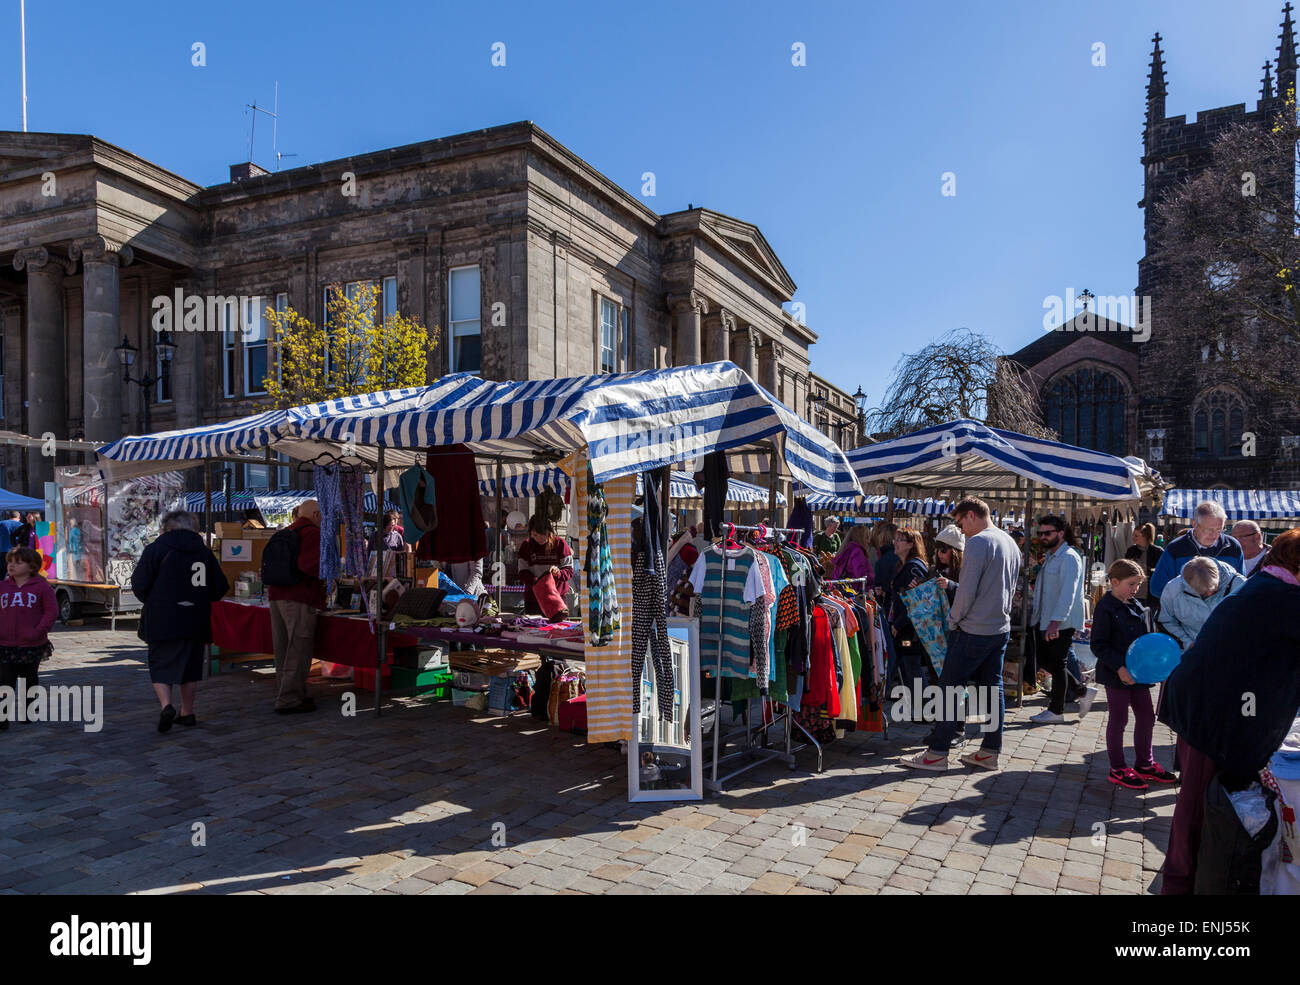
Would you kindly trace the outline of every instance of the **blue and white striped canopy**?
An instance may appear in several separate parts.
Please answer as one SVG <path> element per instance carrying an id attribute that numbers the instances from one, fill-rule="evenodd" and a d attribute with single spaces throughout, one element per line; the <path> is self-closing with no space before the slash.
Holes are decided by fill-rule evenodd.
<path id="1" fill-rule="evenodd" d="M 306 500 L 316 497 L 314 490 L 294 490 L 272 491 L 254 490 L 234 490 L 231 495 L 231 509 L 262 508 L 264 502 L 273 503 L 277 509 L 287 504 L 286 512 Z M 186 509 L 192 512 L 203 512 L 205 508 L 205 492 L 186 492 Z M 223 490 L 212 490 L 211 503 L 213 511 L 225 510 L 226 498 Z M 373 489 L 365 489 L 364 508 L 367 512 L 374 512 L 377 500 Z M 396 505 L 386 499 L 386 506 L 390 509 L 395 509 Z"/>
<path id="2" fill-rule="evenodd" d="M 1300 520 L 1300 491 L 1288 490 L 1249 490 L 1187 489 L 1175 488 L 1167 491 L 1160 515 L 1192 519 L 1197 506 L 1206 501 L 1218 503 L 1226 511 L 1228 524 L 1243 520 L 1264 520 L 1269 519 Z"/>
<path id="3" fill-rule="evenodd" d="M 840 496 L 860 493 L 859 483 L 841 449 L 769 394 L 731 362 L 554 380 L 493 382 L 468 374 L 453 374 L 428 387 L 381 392 L 256 415 L 230 424 L 121 439 L 98 450 L 101 469 L 110 480 L 195 463 L 206 457 L 255 452 L 269 447 L 298 459 L 311 458 L 319 450 L 345 450 L 370 463 L 377 448 L 406 450 L 386 457 L 387 466 L 415 460 L 415 452 L 434 445 L 465 444 L 476 453 L 514 455 L 552 461 L 585 444 L 597 482 L 672 464 L 765 439 L 783 439 L 785 463 L 795 479 L 815 491 Z"/>
<path id="4" fill-rule="evenodd" d="M 564 495 L 568 492 L 570 485 L 569 477 L 558 468 L 532 468 L 506 465 L 503 469 L 501 496 L 506 497 L 526 498 L 536 496 L 548 489 Z M 491 465 L 479 466 L 479 488 L 482 495 L 495 497 L 497 482 Z"/>
<path id="5" fill-rule="evenodd" d="M 1159 485 L 1159 476 L 1139 459 L 1122 459 L 1108 454 L 997 429 L 965 419 L 929 427 L 906 436 L 852 449 L 846 454 L 863 483 L 891 480 L 908 487 L 961 489 L 974 494 L 1012 492 L 1015 475 L 1087 499 L 1114 501 L 1141 499 Z"/>
<path id="6" fill-rule="evenodd" d="M 733 478 L 729 480 L 726 501 L 735 504 L 753 504 L 766 505 L 769 500 L 768 490 L 755 484 Z M 672 499 L 685 500 L 701 499 L 703 494 L 690 473 L 679 471 L 672 471 L 669 480 L 670 490 L 669 494 Z M 636 487 L 637 495 L 643 494 L 642 476 L 638 473 Z M 786 505 L 786 497 L 778 491 L 777 498 L 777 505 Z"/>

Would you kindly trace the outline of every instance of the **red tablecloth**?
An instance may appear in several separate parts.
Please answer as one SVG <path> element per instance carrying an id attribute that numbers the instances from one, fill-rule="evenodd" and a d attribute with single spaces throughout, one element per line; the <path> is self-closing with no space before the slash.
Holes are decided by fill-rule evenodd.
<path id="1" fill-rule="evenodd" d="M 269 606 L 240 603 L 222 599 L 213 604 L 211 620 L 214 646 L 233 652 L 273 653 Z M 314 642 L 313 656 L 319 660 L 355 667 L 375 667 L 377 662 L 377 640 L 367 620 L 322 614 L 318 618 Z M 391 660 L 394 647 L 417 646 L 417 640 L 407 633 L 390 631 L 386 637 L 386 653 Z"/>

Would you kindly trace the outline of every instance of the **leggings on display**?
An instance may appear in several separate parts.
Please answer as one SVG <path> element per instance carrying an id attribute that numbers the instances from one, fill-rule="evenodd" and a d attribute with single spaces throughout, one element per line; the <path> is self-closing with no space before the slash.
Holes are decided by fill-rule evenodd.
<path id="1" fill-rule="evenodd" d="M 648 568 L 645 563 L 646 552 L 637 552 L 633 565 L 633 611 L 631 668 L 633 691 L 633 708 L 639 714 L 641 684 L 645 658 L 649 648 L 654 668 L 658 712 L 665 720 L 672 721 L 674 700 L 675 678 L 667 636 L 667 622 L 664 610 L 665 587 L 662 555 L 657 556 L 654 568 Z"/>

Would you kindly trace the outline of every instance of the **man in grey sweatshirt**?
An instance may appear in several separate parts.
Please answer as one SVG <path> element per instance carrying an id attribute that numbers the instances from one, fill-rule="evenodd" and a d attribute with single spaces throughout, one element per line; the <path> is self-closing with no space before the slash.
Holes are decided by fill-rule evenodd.
<path id="1" fill-rule="evenodd" d="M 985 731 L 981 749 L 962 756 L 960 762 L 979 769 L 996 770 L 1001 746 L 1005 701 L 1002 677 L 1003 660 L 1010 633 L 1010 614 L 1021 563 L 1020 550 L 1011 537 L 991 523 L 989 506 L 978 498 L 967 498 L 958 503 L 952 515 L 967 539 L 960 579 L 950 611 L 950 628 L 947 652 L 939 682 L 939 688 L 964 688 L 968 683 L 988 690 L 983 697 L 991 705 L 990 697 L 996 692 L 996 727 Z M 937 772 L 946 771 L 951 743 L 964 729 L 964 722 L 943 718 L 934 728 L 922 753 L 903 762 L 906 766 Z M 946 710 L 957 703 L 944 700 L 940 705 Z"/>

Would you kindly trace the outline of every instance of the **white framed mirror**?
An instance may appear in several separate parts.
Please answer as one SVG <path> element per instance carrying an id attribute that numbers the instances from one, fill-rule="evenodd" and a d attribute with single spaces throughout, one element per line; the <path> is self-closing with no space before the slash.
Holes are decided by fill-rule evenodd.
<path id="1" fill-rule="evenodd" d="M 700 715 L 698 685 L 700 675 L 699 620 L 683 617 L 670 617 L 667 621 L 668 648 L 673 671 L 674 690 L 671 720 L 660 714 L 653 662 L 650 653 L 646 654 L 642 674 L 640 700 L 633 740 L 628 743 L 628 798 L 630 802 L 703 800 L 703 745 L 700 739 Z"/>

